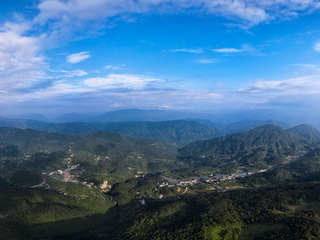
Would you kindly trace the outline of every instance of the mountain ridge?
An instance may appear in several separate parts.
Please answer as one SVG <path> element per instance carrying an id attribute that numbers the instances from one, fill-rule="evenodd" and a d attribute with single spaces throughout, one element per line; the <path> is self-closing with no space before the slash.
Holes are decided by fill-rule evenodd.
<path id="1" fill-rule="evenodd" d="M 253 120 L 248 119 L 244 120 L 227 124 L 217 128 L 223 132 L 227 135 L 236 133 L 243 132 L 250 130 L 256 127 L 267 125 L 273 125 L 283 127 L 281 128 L 286 129 L 290 127 L 290 124 L 274 120 L 275 119 L 266 120 L 268 121 L 258 120 Z"/>
<path id="2" fill-rule="evenodd" d="M 303 136 L 309 139 L 311 139 L 320 140 L 320 131 L 316 128 L 310 125 L 306 124 L 303 124 L 296 126 L 289 129 L 287 131 Z"/>
<path id="3" fill-rule="evenodd" d="M 178 151 L 181 155 L 180 159 L 183 161 L 192 162 L 199 165 L 204 164 L 218 167 L 223 165 L 228 168 L 234 167 L 240 164 L 252 167 L 254 169 L 259 169 L 268 168 L 268 165 L 274 166 L 286 162 L 289 156 L 293 156 L 297 157 L 303 152 L 307 152 L 318 146 L 317 143 L 302 136 L 283 130 L 281 127 L 272 125 L 266 125 L 244 132 L 225 136 L 209 140 L 199 141 L 192 142 L 186 146 L 179 149 Z M 225 160 L 221 160 L 222 156 Z"/>

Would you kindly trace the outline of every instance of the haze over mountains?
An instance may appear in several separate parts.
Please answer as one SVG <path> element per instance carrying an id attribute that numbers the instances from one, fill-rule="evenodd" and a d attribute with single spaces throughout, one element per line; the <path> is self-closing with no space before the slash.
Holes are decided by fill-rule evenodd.
<path id="1" fill-rule="evenodd" d="M 273 124 L 270 120 L 276 121 L 276 125 L 279 125 L 284 128 L 290 128 L 288 127 L 306 123 L 319 128 L 320 126 L 316 116 L 307 116 L 311 114 L 317 115 L 315 112 L 307 113 L 301 117 L 294 116 L 295 112 L 286 113 L 281 111 L 271 110 L 254 110 L 242 112 L 237 112 L 225 114 L 217 111 L 213 114 L 204 112 L 180 111 L 172 110 L 151 110 L 129 109 L 123 109 L 125 110 L 120 110 L 103 113 L 75 113 L 77 112 L 68 113 L 52 118 L 48 118 L 38 113 L 7 115 L 1 117 L 20 119 L 33 120 L 45 122 L 59 123 L 82 122 L 124 122 L 133 121 L 137 122 L 146 121 L 158 121 L 179 120 L 183 119 L 193 121 L 195 120 L 206 125 L 218 128 L 224 125 L 245 121 L 252 121 L 252 126 L 259 126 L 259 121 L 267 122 L 267 124 Z"/>
<path id="2" fill-rule="evenodd" d="M 19 114 L 6 116 L 9 118 L 18 119 L 34 120 L 37 121 L 46 122 L 50 122 L 50 120 L 42 115 L 43 114 L 35 113 L 31 113 L 27 114 Z"/>
<path id="3" fill-rule="evenodd" d="M 316 127 L 320 129 L 320 123 L 318 120 L 320 117 L 320 113 L 317 109 L 317 107 L 307 107 L 303 108 L 299 108 L 277 109 L 260 109 L 247 111 L 233 112 L 226 114 L 221 117 L 228 122 L 232 121 L 233 122 L 240 121 L 248 119 L 253 120 L 261 120 L 266 121 L 270 119 L 275 119 L 283 122 L 287 122 L 294 126 L 305 123 Z"/>
<path id="4" fill-rule="evenodd" d="M 121 110 L 108 112 L 100 115 L 94 114 L 80 114 L 74 113 L 66 114 L 54 119 L 54 122 L 111 122 L 146 121 L 162 121 L 175 120 L 189 118 L 200 118 L 216 122 L 220 120 L 218 118 L 211 114 L 202 113 L 186 111 L 179 111 L 151 110 L 129 109 L 124 109 L 126 110 Z"/>
<path id="5" fill-rule="evenodd" d="M 241 121 L 228 124 L 224 125 L 219 127 L 219 129 L 227 135 L 246 131 L 254 128 L 260 126 L 269 125 L 273 125 L 283 127 L 281 128 L 286 129 L 290 128 L 291 125 L 287 123 L 277 121 L 273 120 L 272 119 L 267 121 L 257 120 L 250 120 L 246 119 Z"/>
<path id="6" fill-rule="evenodd" d="M 12 127 L 24 129 L 32 129 L 40 131 L 51 132 L 70 135 L 78 135 L 91 132 L 108 131 L 119 133 L 129 137 L 143 138 L 170 143 L 179 146 L 184 146 L 193 141 L 200 140 L 205 140 L 250 130 L 258 126 L 271 125 L 279 126 L 284 129 L 291 128 L 291 124 L 274 120 L 269 120 L 265 121 L 259 120 L 244 120 L 237 122 L 228 123 L 210 114 L 198 114 L 198 116 L 204 118 L 193 118 L 197 113 L 173 111 L 153 111 L 133 109 L 129 110 L 122 110 L 107 113 L 94 117 L 98 113 L 86 114 L 79 114 L 73 113 L 64 115 L 55 119 L 51 122 L 41 115 L 37 114 L 18 115 L 22 118 L 0 118 L 0 127 Z M 180 120 L 171 120 L 161 121 L 164 119 L 173 119 L 180 118 Z M 317 137 L 317 133 L 312 137 Z M 37 120 L 29 120 L 33 118 Z M 303 135 L 307 133 L 300 133 Z"/>
<path id="7" fill-rule="evenodd" d="M 32 129 L 41 131 L 72 135 L 78 135 L 95 132 L 108 131 L 119 133 L 129 137 L 143 138 L 148 139 L 176 144 L 179 146 L 185 145 L 194 140 L 207 139 L 214 138 L 225 134 L 219 130 L 212 127 L 195 122 L 181 120 L 158 122 L 127 122 L 93 123 L 62 123 L 58 124 L 39 122 L 31 120 L 7 120 L 1 121 L 0 119 L 0 126 L 5 127 L 13 127 L 25 129 Z"/>

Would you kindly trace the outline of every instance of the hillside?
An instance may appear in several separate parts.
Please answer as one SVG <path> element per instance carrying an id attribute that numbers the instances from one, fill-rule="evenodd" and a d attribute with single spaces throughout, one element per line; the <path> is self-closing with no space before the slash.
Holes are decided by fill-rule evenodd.
<path id="1" fill-rule="evenodd" d="M 208 126 L 213 127 L 218 129 L 219 128 L 227 124 L 226 122 L 211 122 L 213 121 L 197 118 L 187 118 L 189 119 L 184 119 L 182 120 L 191 121 L 195 121 Z"/>
<path id="2" fill-rule="evenodd" d="M 138 237 L 152 239 L 164 238 L 169 239 L 193 239 L 195 235 L 202 239 L 219 239 L 219 235 L 237 239 L 279 239 L 274 237 L 280 235 L 284 239 L 299 239 L 308 233 L 316 230 L 320 232 L 320 224 L 316 214 L 320 213 L 317 207 L 319 203 L 319 183 L 309 183 L 275 186 L 267 188 L 241 189 L 221 193 L 213 190 L 194 191 L 193 187 L 202 186 L 209 189 L 210 183 L 201 182 L 196 186 L 174 186 L 158 187 L 163 180 L 162 175 L 155 173 L 177 169 L 184 169 L 190 165 L 176 160 L 178 153 L 174 146 L 153 140 L 132 138 L 111 132 L 96 132 L 70 136 L 52 133 L 10 128 L 0 128 L 0 148 L 1 160 L 10 159 L 0 164 L 0 216 L 3 221 L 0 228 L 6 239 L 67 239 L 71 236 L 76 239 L 134 239 Z M 232 159 L 219 159 L 218 162 L 237 161 L 232 163 L 252 164 L 259 162 L 271 163 L 272 157 L 284 157 L 288 152 L 299 155 L 299 151 L 311 149 L 310 141 L 303 137 L 284 130 L 278 126 L 268 125 L 245 132 L 209 140 L 194 142 L 179 150 L 186 158 L 195 154 L 204 154 L 206 158 L 194 159 L 189 163 L 199 167 L 202 161 L 209 161 L 212 155 L 230 155 Z M 247 186 L 269 183 L 275 184 L 290 178 L 295 174 L 317 173 L 320 169 L 319 158 L 320 153 L 319 149 L 308 152 L 300 161 L 294 162 L 284 168 L 252 176 L 260 179 L 245 178 Z M 72 165 L 81 164 L 69 173 L 72 181 L 85 182 L 85 185 L 62 181 L 61 175 L 55 174 L 49 177 L 52 172 L 66 169 L 68 160 Z M 13 149 L 19 150 L 19 156 L 3 157 Z M 29 188 L 42 183 L 44 178 L 46 184 L 38 188 Z M 110 186 L 107 191 L 103 191 L 102 185 Z M 248 238 L 248 233 L 256 232 L 255 236 Z M 165 196 L 163 200 L 159 199 L 160 194 Z M 187 148 L 194 145 L 193 151 Z M 146 204 L 141 203 L 143 197 Z M 27 151 L 31 156 L 26 156 Z M 261 155 L 261 159 L 256 156 Z"/>
<path id="3" fill-rule="evenodd" d="M 320 140 L 320 131 L 316 128 L 312 126 L 306 124 L 302 124 L 297 126 L 296 126 L 287 130 L 288 131 L 293 133 L 307 138 L 307 139 L 316 140 Z"/>
<path id="4" fill-rule="evenodd" d="M 125 122 L 103 123 L 69 123 L 51 124 L 29 120 L 0 120 L 0 126 L 12 127 L 26 129 L 28 128 L 46 132 L 51 132 L 69 135 L 80 135 L 84 133 L 104 131 L 111 131 L 130 137 L 150 139 L 174 144 L 178 146 L 183 146 L 195 140 L 204 140 L 213 138 L 223 136 L 223 133 L 215 128 L 204 125 L 194 121 L 193 122 L 181 120 L 158 122 Z"/>
<path id="5" fill-rule="evenodd" d="M 319 239 L 320 233 L 319 211 L 320 185 L 318 182 L 294 184 L 255 189 L 241 189 L 222 193 L 212 192 L 200 193 L 192 197 L 184 196 L 177 198 L 166 199 L 166 201 L 152 201 L 146 200 L 147 204 L 143 205 L 139 203 L 139 199 L 135 199 L 125 206 L 121 207 L 112 207 L 112 198 L 105 204 L 101 198 L 95 198 L 93 190 L 82 191 L 89 196 L 86 200 L 82 201 L 53 192 L 40 189 L 35 190 L 5 191 L 5 195 L 0 195 L 0 199 L 4 206 L 0 208 L 3 220 L 0 229 L 6 239 L 80 239 L 148 239 L 152 240 L 163 239 L 175 239 L 179 240 L 192 239 L 222 239 L 253 240 L 286 239 L 295 240 L 308 239 L 304 237 L 311 236 L 309 239 Z"/>
<path id="6" fill-rule="evenodd" d="M 11 128 L 0 128 L 0 159 L 14 163 L 16 167 L 25 167 L 30 168 L 34 171 L 43 172 L 53 171 L 66 168 L 67 164 L 66 158 L 70 158 L 71 164 L 79 164 L 85 171 L 94 169 L 94 177 L 97 184 L 102 183 L 104 178 L 113 183 L 132 178 L 139 172 L 143 172 L 143 175 L 164 170 L 176 169 L 185 166 L 176 159 L 178 153 L 176 147 L 168 144 L 151 140 L 130 138 L 113 132 L 105 132 L 89 133 L 78 136 L 70 136 L 53 133 L 41 132 L 33 130 L 26 130 Z"/>
<path id="7" fill-rule="evenodd" d="M 16 149 L 20 156 L 27 154 L 35 153 L 39 151 L 49 150 L 51 151 L 66 150 L 69 144 L 78 138 L 74 136 L 67 136 L 54 133 L 41 132 L 34 130 L 29 129 L 25 130 L 16 128 L 12 128 L 0 127 L 0 145 L 2 146 L 1 150 L 2 150 L 10 146 L 14 149 Z"/>
<path id="8" fill-rule="evenodd" d="M 240 180 L 241 183 L 252 186 L 261 186 L 266 185 L 281 184 L 291 182 L 320 181 L 320 148 L 313 150 L 302 156 L 297 160 L 287 164 L 281 167 L 262 173 L 257 174 Z"/>
<path id="9" fill-rule="evenodd" d="M 218 129 L 227 135 L 236 133 L 243 132 L 250 130 L 256 127 L 267 125 L 273 125 L 283 127 L 281 128 L 286 129 L 290 127 L 290 124 L 277 121 L 273 120 L 264 121 L 258 120 L 245 120 L 237 122 L 236 122 L 224 125 L 220 127 L 218 127 Z"/>
<path id="10" fill-rule="evenodd" d="M 259 147 L 263 147 L 281 149 L 287 149 L 298 148 L 303 149 L 305 145 L 305 138 L 292 133 L 288 132 L 277 126 L 268 125 L 266 126 L 258 127 L 252 130 L 246 132 L 230 135 L 225 137 L 221 137 L 209 140 L 201 141 L 197 141 L 192 143 L 185 147 L 180 149 L 180 153 L 185 154 L 229 154 L 233 153 L 242 152 L 245 150 L 252 149 Z"/>
<path id="11" fill-rule="evenodd" d="M 179 153 L 182 153 L 184 159 L 197 159 L 197 163 L 205 162 L 205 160 L 212 159 L 212 163 L 218 156 L 225 156 L 230 160 L 225 162 L 231 163 L 233 160 L 233 166 L 238 164 L 243 165 L 260 165 L 265 168 L 269 165 L 273 165 L 283 163 L 286 159 L 288 155 L 293 156 L 298 156 L 299 152 L 311 150 L 316 144 L 313 142 L 309 142 L 306 138 L 284 130 L 280 127 L 271 125 L 266 125 L 246 132 L 229 135 L 225 137 L 221 137 L 210 140 L 200 141 L 193 142 L 185 147 L 179 149 Z M 204 159 L 201 161 L 200 155 Z"/>
<path id="12" fill-rule="evenodd" d="M 131 137 L 151 139 L 156 141 L 160 141 L 169 143 L 173 143 L 181 146 L 196 140 L 204 140 L 221 136 L 223 136 L 223 133 L 215 128 L 204 125 L 197 122 L 193 122 L 178 120 L 176 121 L 150 122 L 137 122 L 117 123 L 101 124 L 100 126 L 106 130 L 112 131 Z"/>

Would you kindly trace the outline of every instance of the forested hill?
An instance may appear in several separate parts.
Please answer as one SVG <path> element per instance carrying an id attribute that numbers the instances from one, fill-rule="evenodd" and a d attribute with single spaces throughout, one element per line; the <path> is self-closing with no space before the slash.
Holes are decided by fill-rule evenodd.
<path id="1" fill-rule="evenodd" d="M 16 148 L 22 154 L 24 154 L 32 152 L 43 151 L 46 149 L 53 151 L 56 150 L 68 149 L 70 143 L 78 140 L 80 137 L 72 136 L 68 136 L 55 133 L 51 133 L 43 132 L 38 131 L 29 129 L 25 130 L 16 128 L 9 128 L 5 127 L 0 129 L 0 146 L 1 146 L 0 150 L 6 152 L 4 149 L 9 148 Z"/>
<path id="2" fill-rule="evenodd" d="M 66 168 L 67 158 L 74 164 L 79 164 L 85 171 L 94 169 L 95 173 L 92 177 L 101 184 L 106 177 L 111 184 L 133 178 L 140 172 L 140 174 L 155 173 L 159 171 L 176 169 L 185 167 L 185 164 L 178 161 L 176 157 L 179 155 L 175 146 L 169 144 L 146 139 L 140 139 L 128 137 L 112 132 L 105 132 L 89 133 L 78 136 L 70 136 L 53 133 L 41 132 L 33 130 L 26 130 L 11 128 L 0 128 L 0 160 L 13 164 L 14 169 L 27 168 L 32 171 L 41 172 L 53 171 Z"/>
<path id="3" fill-rule="evenodd" d="M 197 122 L 192 122 L 180 120 L 175 121 L 153 122 L 136 122 L 116 123 L 102 124 L 101 126 L 107 130 L 116 132 L 130 137 L 151 139 L 156 141 L 160 141 L 169 143 L 173 143 L 179 145 L 185 145 L 193 141 L 200 140 L 205 140 L 221 136 L 223 136 L 222 132 L 215 128 L 204 125 Z"/>
<path id="4" fill-rule="evenodd" d="M 293 182 L 320 181 L 320 148 L 311 151 L 307 153 L 303 156 L 298 159 L 298 160 L 291 163 L 267 172 L 256 174 L 246 178 L 239 180 L 243 183 L 249 186 L 254 186 L 271 185 L 280 183 Z"/>
<path id="5" fill-rule="evenodd" d="M 69 150 L 71 148 L 74 153 L 84 152 L 87 154 L 101 155 L 105 156 L 119 154 L 116 156 L 126 156 L 132 154 L 132 153 L 141 154 L 146 158 L 160 158 L 159 154 L 163 157 L 174 159 L 177 153 L 177 149 L 174 146 L 164 143 L 146 139 L 140 139 L 128 137 L 112 132 L 106 132 L 88 133 L 77 136 L 72 136 L 46 132 L 42 132 L 29 129 L 25 130 L 13 128 L 0 128 L 0 143 L 1 149 L 8 147 L 12 148 L 16 147 L 22 155 L 28 152 L 45 152 L 43 151 L 51 152 L 56 150 L 63 151 Z"/>
<path id="6" fill-rule="evenodd" d="M 265 125 L 267 126 L 258 127 L 252 130 L 246 132 L 230 135 L 225 137 L 221 137 L 209 140 L 203 141 L 199 141 L 193 142 L 186 146 L 180 149 L 179 152 L 184 155 L 200 154 L 204 155 L 209 154 L 235 154 L 240 152 L 249 151 L 253 150 L 260 147 L 264 148 L 266 150 L 275 152 L 289 155 L 292 151 L 299 150 L 303 150 L 308 148 L 307 140 L 306 138 L 284 130 L 280 127 L 272 125 Z"/>
<path id="7" fill-rule="evenodd" d="M 142 166 L 142 162 L 146 160 L 152 160 L 156 159 L 161 160 L 165 159 L 168 160 L 175 160 L 177 153 L 177 148 L 171 145 L 164 143 L 146 139 L 140 139 L 128 137 L 116 133 L 110 132 L 98 132 L 96 133 L 90 133 L 82 135 L 78 137 L 79 140 L 73 145 L 72 149 L 75 153 L 75 156 L 79 155 L 78 158 L 82 157 L 81 153 L 86 154 L 93 154 L 96 156 L 101 156 L 101 158 L 109 157 L 113 159 L 126 160 L 131 157 L 136 157 Z"/>
<path id="8" fill-rule="evenodd" d="M 194 122 L 181 120 L 157 122 L 124 122 L 102 123 L 70 123 L 52 124 L 28 120 L 0 120 L 0 126 L 20 128 L 26 129 L 28 128 L 40 131 L 58 133 L 68 135 L 80 135 L 84 133 L 106 131 L 115 132 L 130 137 L 150 139 L 174 144 L 178 146 L 184 146 L 193 141 L 210 139 L 224 135 L 222 132 L 215 128 L 193 121 Z"/>
<path id="9" fill-rule="evenodd" d="M 303 136 L 309 139 L 318 140 L 320 140 L 320 131 L 316 128 L 312 126 L 306 124 L 302 124 L 295 127 L 288 129 L 287 131 Z"/>

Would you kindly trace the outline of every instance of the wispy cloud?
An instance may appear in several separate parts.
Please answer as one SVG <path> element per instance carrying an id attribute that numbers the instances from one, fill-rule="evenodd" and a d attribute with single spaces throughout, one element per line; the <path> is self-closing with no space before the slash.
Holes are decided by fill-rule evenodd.
<path id="1" fill-rule="evenodd" d="M 179 52 L 194 53 L 199 53 L 197 54 L 203 53 L 203 50 L 198 48 L 199 49 L 191 49 L 181 48 L 183 49 L 179 49 L 169 50 L 172 52 Z"/>
<path id="2" fill-rule="evenodd" d="M 314 64 L 291 64 L 294 66 L 305 68 L 315 68 L 318 66 Z"/>
<path id="3" fill-rule="evenodd" d="M 104 69 L 108 69 L 117 70 L 122 69 L 118 66 L 109 65 L 104 67 L 106 68 Z"/>
<path id="4" fill-rule="evenodd" d="M 67 74 L 64 76 L 69 77 L 71 77 L 69 78 L 77 76 L 81 77 L 79 76 L 83 76 L 87 75 L 87 71 L 86 73 L 84 70 L 78 69 L 77 70 L 69 71 L 62 70 L 60 71 Z"/>
<path id="5" fill-rule="evenodd" d="M 213 49 L 212 51 L 220 53 L 236 53 L 241 52 L 244 50 L 232 48 L 223 48 L 221 49 Z"/>
<path id="6" fill-rule="evenodd" d="M 139 14 L 152 13 L 161 14 L 165 11 L 179 13 L 187 10 L 201 7 L 202 11 L 210 14 L 222 16 L 233 20 L 243 27 L 247 26 L 252 27 L 261 23 L 279 19 L 285 19 L 297 17 L 304 12 L 313 12 L 320 8 L 319 0 L 292 0 L 270 1 L 249 1 L 235 0 L 231 1 L 213 0 L 195 0 L 185 1 L 163 0 L 152 1 L 138 0 L 121 0 L 110 2 L 106 0 L 96 0 L 93 5 L 91 1 L 81 0 L 42 0 L 38 7 L 40 13 L 36 21 L 43 23 L 52 20 L 58 21 L 54 26 L 63 26 L 72 29 L 67 23 L 77 22 L 74 26 L 81 29 L 83 22 L 90 22 L 96 20 L 102 20 L 121 15 L 123 20 L 132 19 L 134 14 Z M 66 24 L 61 24 L 63 22 Z"/>
<path id="7" fill-rule="evenodd" d="M 200 59 L 195 61 L 198 63 L 205 64 L 215 63 L 219 62 L 219 60 L 213 59 Z"/>
<path id="8" fill-rule="evenodd" d="M 258 80 L 252 83 L 248 83 L 249 87 L 237 90 L 236 92 L 243 93 L 247 93 L 256 94 L 257 96 L 261 96 L 266 93 L 270 95 L 294 95 L 301 94 L 305 95 L 318 94 L 320 93 L 320 83 L 314 79 L 318 77 L 315 75 L 311 76 L 307 76 L 296 78 L 281 80 L 274 81 Z"/>
<path id="9" fill-rule="evenodd" d="M 216 49 L 212 49 L 213 52 L 215 52 L 223 54 L 240 54 L 257 55 L 261 56 L 265 55 L 261 53 L 257 49 L 252 46 L 248 44 L 244 44 L 240 47 L 242 48 L 226 48 Z"/>
<path id="10" fill-rule="evenodd" d="M 320 52 L 320 41 L 318 42 L 314 45 L 314 49 L 319 52 Z"/>
<path id="11" fill-rule="evenodd" d="M 68 56 L 67 57 L 67 62 L 73 64 L 81 62 L 91 57 L 89 53 L 87 52 L 79 52 L 81 53 L 72 54 Z"/>
<path id="12" fill-rule="evenodd" d="M 142 87 L 148 85 L 152 83 L 161 82 L 165 82 L 164 80 L 146 77 L 144 76 L 125 74 L 116 74 L 112 73 L 107 76 L 107 77 L 103 78 L 99 77 L 95 78 L 91 78 L 83 81 L 83 85 L 84 84 L 91 87 L 103 87 L 107 88 L 118 87 L 132 87 L 137 88 Z"/>

